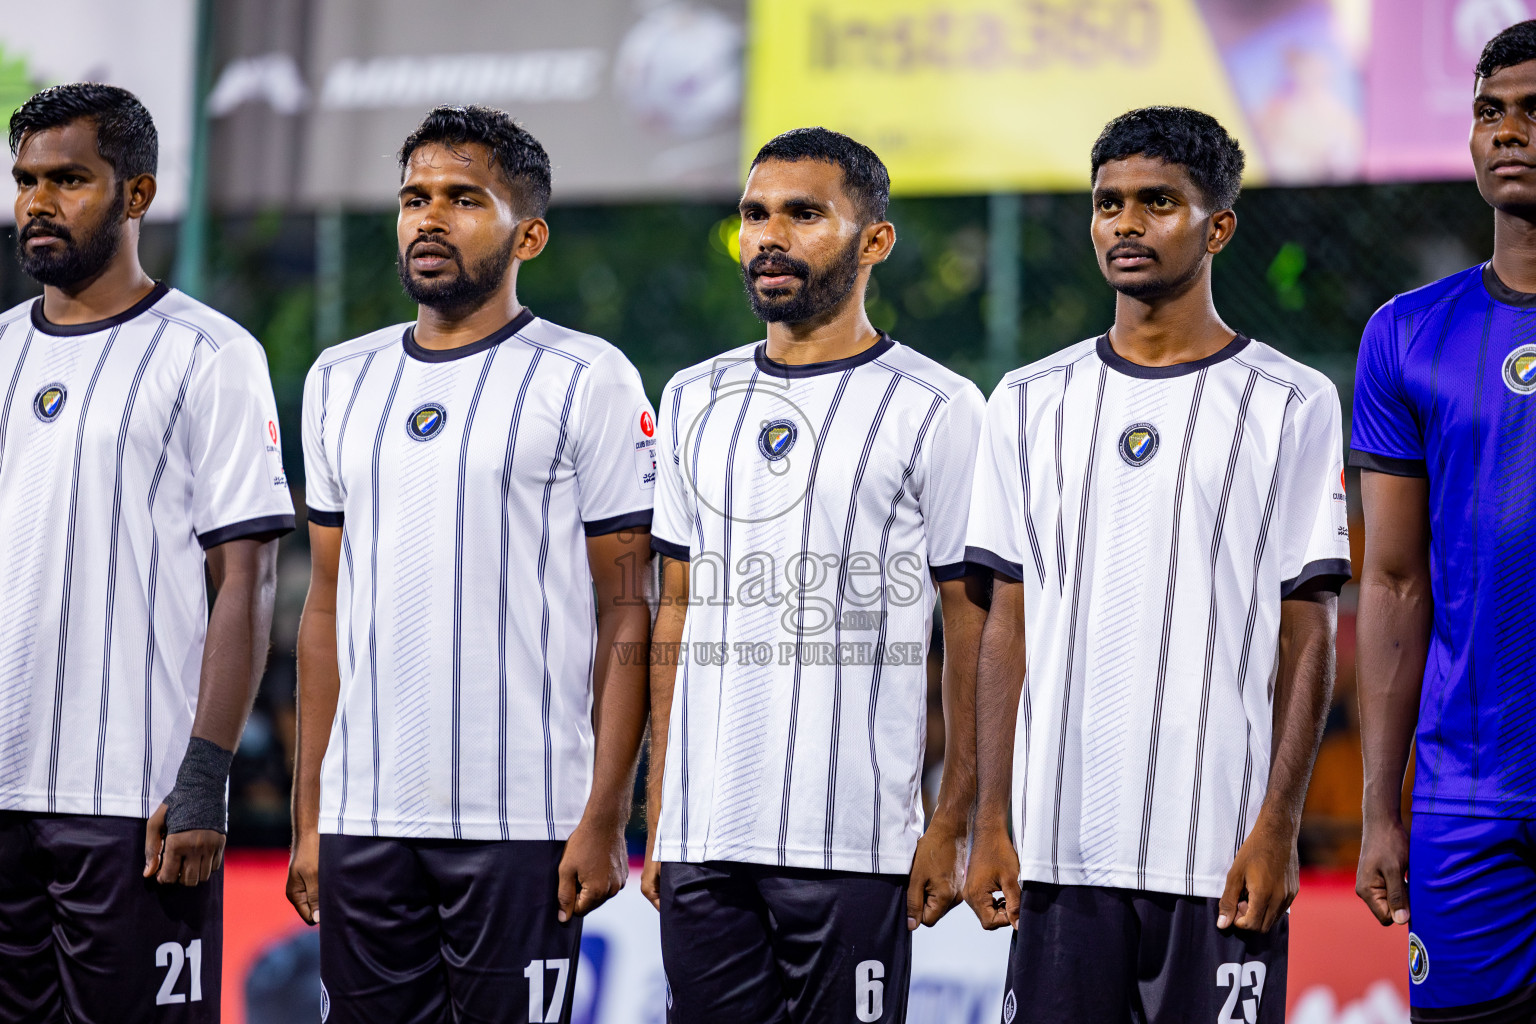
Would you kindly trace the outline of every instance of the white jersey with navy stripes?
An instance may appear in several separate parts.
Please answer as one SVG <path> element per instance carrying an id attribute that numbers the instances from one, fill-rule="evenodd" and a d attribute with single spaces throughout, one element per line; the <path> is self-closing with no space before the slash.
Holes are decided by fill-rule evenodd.
<path id="1" fill-rule="evenodd" d="M 148 817 L 170 791 L 187 745 L 198 699 L 207 613 L 203 550 L 230 540 L 291 530 L 294 514 L 281 456 L 276 410 L 263 349 L 241 326 L 184 294 L 158 284 L 141 302 L 107 321 L 59 326 L 44 319 L 40 298 L 0 315 L 0 610 L 0 810 Z"/>
<path id="2" fill-rule="evenodd" d="M 579 820 L 589 794 L 593 750 L 591 709 L 596 620 L 586 538 L 649 525 L 654 485 L 654 418 L 636 370 L 620 351 L 603 340 L 559 327 L 526 312 L 480 342 L 451 350 L 424 350 L 403 324 L 327 349 L 306 379 L 303 425 L 309 520 L 343 529 L 336 612 L 341 693 L 322 769 L 320 827 L 326 833 L 366 836 L 561 840 Z M 636 565 L 635 600 L 643 599 Z"/>
<path id="3" fill-rule="evenodd" d="M 924 748 L 928 651 L 935 597 L 935 581 L 963 576 L 966 512 L 984 402 L 975 384 L 884 336 L 863 354 L 830 363 L 788 366 L 768 360 L 761 345 L 743 347 L 677 374 L 664 392 L 653 547 L 668 557 L 690 561 L 693 596 L 680 651 L 653 650 L 653 658 L 677 656 L 656 857 L 666 861 L 729 861 L 859 872 L 907 873 L 923 823 L 919 791 Z"/>
<path id="4" fill-rule="evenodd" d="M 970 511 L 967 556 L 1024 585 L 1027 674 L 1017 719 L 1013 764 L 1013 821 L 1022 879 L 1216 897 L 1264 798 L 1269 774 L 1281 600 L 1309 581 L 1336 589 L 1350 574 L 1339 398 L 1329 378 L 1241 335 L 1218 353 L 1197 362 L 1154 368 L 1131 364 L 1102 339 L 1083 342 L 1007 375 L 990 398 Z"/>

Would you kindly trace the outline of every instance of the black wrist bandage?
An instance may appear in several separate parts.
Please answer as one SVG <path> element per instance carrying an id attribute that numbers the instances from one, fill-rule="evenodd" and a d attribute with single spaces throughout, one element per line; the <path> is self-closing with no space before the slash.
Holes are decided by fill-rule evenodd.
<path id="1" fill-rule="evenodd" d="M 226 797 L 227 781 L 234 754 L 205 739 L 192 737 L 177 775 L 175 786 L 167 798 L 166 834 L 205 829 L 225 833 L 227 826 Z"/>

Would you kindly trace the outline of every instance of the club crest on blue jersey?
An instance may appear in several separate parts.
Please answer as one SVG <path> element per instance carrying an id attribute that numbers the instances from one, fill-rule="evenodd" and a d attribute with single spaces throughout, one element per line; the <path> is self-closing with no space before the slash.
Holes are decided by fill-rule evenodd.
<path id="1" fill-rule="evenodd" d="M 1410 976 L 1413 984 L 1421 984 L 1426 979 L 1429 969 L 1429 961 L 1426 948 L 1423 943 L 1416 934 L 1410 932 L 1409 939 Z"/>
<path id="2" fill-rule="evenodd" d="M 1527 395 L 1536 390 L 1536 344 L 1529 344 L 1518 347 L 1507 355 L 1503 364 L 1503 379 L 1509 390 L 1519 395 Z"/>
<path id="3" fill-rule="evenodd" d="M 1122 460 L 1131 467 L 1141 467 L 1151 460 L 1158 450 L 1160 442 L 1160 437 L 1155 427 L 1149 423 L 1137 423 L 1129 426 L 1122 432 L 1117 446 Z"/>
<path id="4" fill-rule="evenodd" d="M 428 403 L 417 408 L 410 415 L 407 421 L 407 429 L 410 436 L 416 441 L 428 441 L 440 433 L 446 421 L 446 410 L 438 403 Z"/>
<path id="5" fill-rule="evenodd" d="M 762 455 L 769 461 L 778 461 L 787 455 L 796 442 L 798 431 L 793 421 L 785 419 L 776 419 L 764 424 L 759 434 L 758 446 Z"/>
<path id="6" fill-rule="evenodd" d="M 45 386 L 36 393 L 33 404 L 34 411 L 38 419 L 43 422 L 52 422 L 58 417 L 64 406 L 67 396 L 67 391 L 63 383 L 52 383 Z"/>

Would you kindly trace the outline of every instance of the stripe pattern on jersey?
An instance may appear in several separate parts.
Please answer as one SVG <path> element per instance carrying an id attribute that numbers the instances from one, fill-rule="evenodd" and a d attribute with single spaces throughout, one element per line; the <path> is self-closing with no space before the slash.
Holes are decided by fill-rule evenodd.
<path id="1" fill-rule="evenodd" d="M 963 535 L 973 453 L 984 403 L 973 384 L 884 337 L 858 356 L 829 363 L 790 367 L 767 358 L 763 345 L 742 347 L 675 376 L 666 389 L 653 547 L 665 556 L 690 562 L 690 583 L 700 603 L 689 607 L 675 685 L 656 852 L 662 861 L 718 860 L 831 870 L 906 873 L 922 825 L 918 795 L 926 685 L 925 663 L 937 580 L 957 579 L 966 572 Z"/>
<path id="2" fill-rule="evenodd" d="M 1338 397 L 1327 378 L 1241 335 L 1205 360 L 1172 367 L 1140 367 L 1119 356 L 1105 338 L 1085 342 L 1006 376 L 990 401 L 970 510 L 967 557 L 1022 585 L 1030 657 L 1014 740 L 1014 830 L 1024 880 L 1220 896 L 1234 853 L 1231 837 L 1245 838 L 1267 780 L 1281 599 L 1305 585 L 1337 588 L 1349 575 L 1346 508 L 1338 483 L 1342 468 Z M 1052 523 L 1059 540 L 1056 573 L 1046 572 L 1038 551 L 1038 523 Z M 1153 432 L 1151 455 L 1125 448 L 1134 431 Z"/>
<path id="3" fill-rule="evenodd" d="M 322 828 L 338 834 L 483 840 L 564 840 L 580 817 L 590 783 L 592 736 L 590 715 L 597 614 L 587 556 L 588 537 L 649 526 L 654 422 L 635 369 L 616 349 L 599 339 L 565 330 L 525 312 L 486 339 L 449 351 L 423 348 L 404 324 L 346 343 L 324 353 L 306 382 L 304 443 L 312 521 L 343 531 L 337 602 L 337 651 L 342 675 L 337 718 L 322 767 Z"/>
<path id="4" fill-rule="evenodd" d="M 125 312 L 91 324 L 59 325 L 48 322 L 39 299 L 0 315 L 0 527 L 7 539 L 0 563 L 6 586 L 0 594 L 0 809 L 73 814 L 148 817 L 169 791 L 189 737 L 198 695 L 207 618 L 203 549 L 245 537 L 271 537 L 293 528 L 293 517 L 264 352 L 240 326 L 180 293 L 159 284 Z"/>

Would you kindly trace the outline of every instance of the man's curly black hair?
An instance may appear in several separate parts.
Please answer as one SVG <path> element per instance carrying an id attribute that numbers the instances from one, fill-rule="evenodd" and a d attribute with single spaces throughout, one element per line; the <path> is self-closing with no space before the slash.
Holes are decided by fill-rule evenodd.
<path id="1" fill-rule="evenodd" d="M 482 145 L 490 152 L 490 162 L 509 187 L 518 216 L 524 218 L 543 217 L 547 211 L 551 194 L 552 176 L 550 159 L 541 144 L 506 112 L 478 105 L 446 106 L 434 107 L 405 140 L 397 156 L 403 180 L 410 156 L 423 145 L 440 144 L 452 148 L 474 143 Z"/>
<path id="2" fill-rule="evenodd" d="M 117 86 L 89 82 L 59 85 L 40 91 L 25 101 L 12 115 L 9 122 L 9 146 L 14 157 L 26 135 L 80 121 L 88 121 L 95 127 L 98 153 L 112 168 L 118 181 L 156 172 L 158 159 L 158 134 L 150 114 L 134 94 Z"/>
<path id="3" fill-rule="evenodd" d="M 1500 32 L 1487 42 L 1474 71 L 1479 79 L 1489 77 L 1497 71 L 1536 59 L 1536 20 L 1528 20 L 1514 24 Z"/>
<path id="4" fill-rule="evenodd" d="M 1240 192 L 1246 156 L 1237 142 L 1213 116 L 1189 108 L 1168 106 L 1153 106 L 1130 111 L 1115 118 L 1107 124 L 1094 144 L 1091 155 L 1092 180 L 1104 163 L 1140 155 L 1161 159 L 1168 163 L 1183 166 L 1215 210 L 1228 209 L 1234 205 Z"/>

